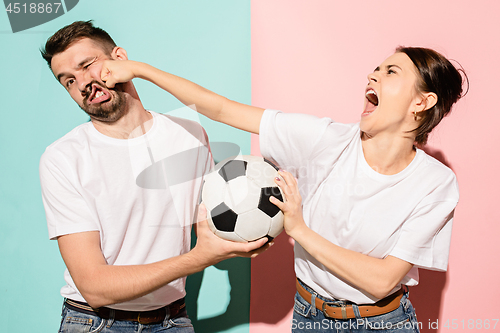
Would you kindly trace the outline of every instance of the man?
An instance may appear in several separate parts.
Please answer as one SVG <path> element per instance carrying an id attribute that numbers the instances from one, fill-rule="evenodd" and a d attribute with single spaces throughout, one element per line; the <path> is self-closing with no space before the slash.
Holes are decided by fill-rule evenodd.
<path id="1" fill-rule="evenodd" d="M 269 247 L 264 239 L 247 244 L 223 241 L 211 233 L 205 219 L 206 213 L 201 205 L 196 247 L 190 250 L 190 227 L 194 219 L 203 174 L 209 171 L 212 164 L 207 138 L 203 128 L 194 122 L 158 114 L 144 109 L 130 77 L 118 78 L 111 75 L 110 68 L 121 62 L 129 62 L 125 50 L 117 46 L 107 33 L 88 22 L 78 21 L 61 29 L 48 39 L 42 54 L 55 76 L 75 101 L 90 117 L 91 121 L 77 127 L 47 148 L 40 161 L 40 176 L 50 238 L 57 239 L 62 257 L 67 267 L 65 278 L 67 284 L 60 292 L 66 298 L 61 329 L 80 331 L 98 331 L 106 326 L 106 332 L 125 332 L 138 330 L 163 331 L 168 327 L 173 332 L 193 332 L 184 304 L 185 277 L 220 261 L 235 256 L 253 257 Z"/>

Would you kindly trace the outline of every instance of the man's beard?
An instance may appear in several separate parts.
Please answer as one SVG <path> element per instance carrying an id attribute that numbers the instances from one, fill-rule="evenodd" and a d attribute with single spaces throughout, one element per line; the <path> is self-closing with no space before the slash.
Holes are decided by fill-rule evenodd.
<path id="1" fill-rule="evenodd" d="M 117 84 L 114 89 L 109 89 L 99 81 L 93 80 L 86 88 L 86 94 L 81 107 L 91 118 L 91 119 L 109 123 L 118 121 L 126 112 L 126 98 L 124 92 L 116 89 L 118 87 L 122 84 Z M 93 83 L 101 87 L 101 89 L 106 89 L 111 95 L 111 99 L 104 102 L 93 104 L 88 104 L 89 97 L 91 96 Z"/>

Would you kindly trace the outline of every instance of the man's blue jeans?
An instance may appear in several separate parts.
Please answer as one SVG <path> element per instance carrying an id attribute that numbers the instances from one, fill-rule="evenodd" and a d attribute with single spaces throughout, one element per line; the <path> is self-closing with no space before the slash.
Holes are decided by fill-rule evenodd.
<path id="1" fill-rule="evenodd" d="M 311 300 L 306 300 L 300 296 L 297 291 L 295 296 L 295 300 L 293 316 L 291 327 L 293 333 L 333 332 L 340 333 L 366 333 L 370 332 L 385 333 L 419 333 L 420 325 L 417 321 L 414 309 L 408 298 L 408 293 L 406 292 L 401 299 L 399 308 L 383 315 L 363 318 L 360 316 L 356 305 L 353 305 L 358 316 L 353 319 L 342 320 L 332 319 L 325 317 L 324 313 L 311 305 Z M 315 293 L 310 287 L 301 283 L 309 292 Z M 326 301 L 333 301 L 330 299 L 324 298 L 318 295 L 317 297 Z"/>
<path id="2" fill-rule="evenodd" d="M 63 307 L 61 326 L 59 332 L 62 333 L 77 333 L 84 332 L 88 333 L 99 332 L 109 333 L 118 332 L 122 333 L 143 332 L 186 333 L 194 333 L 194 329 L 186 313 L 186 309 L 182 310 L 175 318 L 170 318 L 168 312 L 164 320 L 161 324 L 144 325 L 137 322 L 129 321 L 117 321 L 113 319 L 103 319 L 95 315 L 83 313 Z"/>

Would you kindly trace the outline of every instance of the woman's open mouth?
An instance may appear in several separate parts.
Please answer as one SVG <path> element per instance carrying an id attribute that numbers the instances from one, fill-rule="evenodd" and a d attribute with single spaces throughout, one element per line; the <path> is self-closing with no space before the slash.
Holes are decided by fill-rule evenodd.
<path id="1" fill-rule="evenodd" d="M 371 114 L 377 107 L 379 103 L 379 101 L 377 93 L 374 89 L 370 88 L 369 87 L 366 91 L 365 96 L 366 97 L 365 108 L 361 116 L 365 116 Z"/>

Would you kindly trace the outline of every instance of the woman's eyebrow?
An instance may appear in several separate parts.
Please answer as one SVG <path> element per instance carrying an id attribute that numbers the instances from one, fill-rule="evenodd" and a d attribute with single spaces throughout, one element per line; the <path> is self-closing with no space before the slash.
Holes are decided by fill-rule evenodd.
<path id="1" fill-rule="evenodd" d="M 390 65 L 387 65 L 386 68 L 388 70 L 392 68 L 392 67 L 396 67 L 401 70 L 403 69 L 399 66 L 394 64 Z"/>
<path id="2" fill-rule="evenodd" d="M 401 70 L 403 69 L 400 66 L 393 64 L 389 65 L 387 65 L 386 68 L 386 70 L 388 70 L 392 68 L 392 67 L 396 67 L 400 69 Z M 374 72 L 379 71 L 380 71 L 380 66 L 379 66 L 375 68 Z"/>

